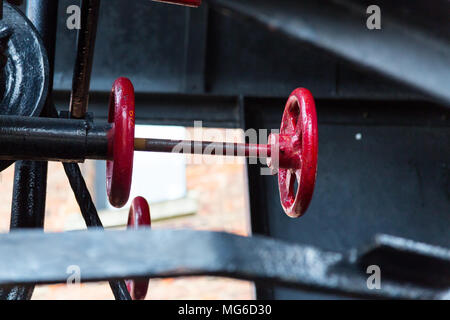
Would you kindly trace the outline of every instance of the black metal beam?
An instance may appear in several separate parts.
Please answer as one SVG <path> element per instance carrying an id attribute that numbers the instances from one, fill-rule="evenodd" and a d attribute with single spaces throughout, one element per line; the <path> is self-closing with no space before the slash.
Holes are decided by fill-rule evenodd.
<path id="1" fill-rule="evenodd" d="M 209 0 L 212 6 L 224 7 L 246 17 L 253 19 L 262 23 L 272 30 L 278 31 L 298 40 L 305 41 L 335 54 L 341 57 L 390 77 L 422 91 L 450 105 L 450 92 L 449 88 L 450 78 L 450 43 L 447 31 L 450 27 L 448 17 L 441 19 L 441 34 L 437 35 L 426 26 L 406 22 L 398 18 L 399 14 L 390 16 L 393 6 L 387 1 L 377 1 L 382 10 L 382 30 L 370 31 L 366 26 L 366 20 L 368 16 L 366 12 L 368 5 L 364 5 L 359 1 L 346 0 L 323 2 L 324 1 L 270 0 Z M 441 1 L 432 3 L 433 9 L 428 11 L 438 15 L 439 11 L 448 12 L 450 8 L 448 1 Z M 418 1 L 414 3 L 408 2 L 408 12 L 419 13 L 418 4 L 422 2 Z"/>
<path id="2" fill-rule="evenodd" d="M 180 94 L 155 94 L 136 92 L 136 120 L 138 124 L 165 125 L 174 125 L 192 127 L 195 121 L 202 120 L 204 127 L 231 128 L 243 128 L 241 121 L 239 105 L 240 96 L 227 96 Z M 320 115 L 319 120 L 321 124 L 332 124 L 395 125 L 446 127 L 450 126 L 450 111 L 442 106 L 429 101 L 391 100 L 317 99 L 317 110 Z M 94 115 L 96 120 L 106 120 L 108 112 L 107 106 L 110 93 L 93 91 L 90 98 L 90 109 Z M 252 106 L 261 106 L 261 110 L 269 105 L 277 107 L 277 116 L 280 122 L 286 98 L 268 98 L 242 97 L 243 104 L 250 102 Z M 71 94 L 67 91 L 57 91 L 54 95 L 55 101 L 61 111 L 65 109 L 65 102 Z M 250 119 L 259 116 L 253 107 L 247 116 Z"/>
<path id="3" fill-rule="evenodd" d="M 137 116 L 136 121 L 139 124 L 168 125 L 175 125 L 191 127 L 194 125 L 194 121 L 202 120 L 205 127 L 233 128 L 240 128 L 239 118 L 238 97 L 204 95 L 164 94 L 153 94 L 138 92 L 136 94 L 136 112 Z M 90 102 L 89 107 L 91 112 L 95 115 L 95 119 L 99 119 L 106 120 L 108 116 L 108 110 L 109 92 L 92 91 L 90 95 Z M 68 91 L 58 91 L 54 93 L 54 98 L 59 110 L 64 110 L 66 102 L 70 94 Z"/>
<path id="4" fill-rule="evenodd" d="M 262 281 L 266 284 L 276 284 L 299 289 L 326 292 L 338 292 L 347 296 L 362 297 L 409 299 L 442 299 L 449 293 L 448 281 L 444 286 L 425 285 L 383 278 L 381 290 L 368 290 L 366 270 L 356 255 L 322 251 L 313 247 L 297 245 L 262 237 L 249 238 L 222 233 L 178 230 L 140 230 L 111 232 L 95 231 L 52 234 L 45 234 L 41 232 L 17 232 L 0 236 L 0 284 L 4 285 L 46 283 L 66 283 L 68 266 L 77 265 L 80 269 L 82 282 L 129 278 L 160 278 L 203 275 L 220 276 L 246 280 Z M 432 246 L 433 258 L 447 265 L 450 261 L 450 250 Z M 396 238 L 391 238 L 404 243 L 400 249 L 407 245 L 410 250 L 419 251 L 423 244 Z M 442 279 L 449 278 L 448 270 L 439 275 Z M 422 252 L 422 263 L 427 261 L 426 253 Z M 399 250 L 398 246 L 390 246 L 394 250 Z"/>

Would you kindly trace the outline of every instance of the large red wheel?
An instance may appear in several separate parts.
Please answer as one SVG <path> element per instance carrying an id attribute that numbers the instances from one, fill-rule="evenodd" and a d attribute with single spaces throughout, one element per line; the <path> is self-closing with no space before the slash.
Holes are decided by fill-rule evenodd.
<path id="1" fill-rule="evenodd" d="M 111 160 L 107 161 L 106 176 L 107 193 L 111 204 L 115 207 L 120 208 L 124 206 L 128 201 L 131 189 L 134 153 L 135 117 L 135 103 L 134 88 L 130 80 L 126 78 L 120 78 L 115 81 L 110 96 L 109 113 L 108 122 L 112 123 L 112 129 L 109 133 L 108 155 Z"/>
<path id="2" fill-rule="evenodd" d="M 294 91 L 289 98 L 286 105 L 283 116 L 279 135 L 274 134 L 269 137 L 269 142 L 272 146 L 272 159 L 276 153 L 278 156 L 278 163 L 274 166 L 273 159 L 271 164 L 278 172 L 279 176 L 278 180 L 279 184 L 280 198 L 282 206 L 287 215 L 293 218 L 297 218 L 303 215 L 307 210 L 313 195 L 317 172 L 318 148 L 318 131 L 316 110 L 313 96 L 307 89 L 299 88 Z"/>

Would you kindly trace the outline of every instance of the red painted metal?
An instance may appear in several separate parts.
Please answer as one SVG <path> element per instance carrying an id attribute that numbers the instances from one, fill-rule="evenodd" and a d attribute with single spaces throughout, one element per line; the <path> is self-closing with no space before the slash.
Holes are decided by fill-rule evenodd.
<path id="1" fill-rule="evenodd" d="M 109 145 L 108 146 L 108 158 L 106 172 L 106 179 L 107 191 L 110 203 L 117 208 L 123 207 L 127 203 L 130 194 L 132 178 L 134 151 L 135 117 L 135 104 L 134 89 L 130 80 L 126 78 L 120 78 L 115 81 L 112 89 L 110 97 L 108 122 L 113 124 L 111 130 L 108 134 Z"/>
<path id="2" fill-rule="evenodd" d="M 280 198 L 282 206 L 287 215 L 293 218 L 298 218 L 306 212 L 312 198 L 316 180 L 318 152 L 318 135 L 317 118 L 314 99 L 311 93 L 307 89 L 299 88 L 292 93 L 286 105 L 279 134 L 270 135 L 268 145 L 257 145 L 214 143 L 219 150 L 227 150 L 226 154 L 243 155 L 250 157 L 254 156 L 263 158 L 270 157 L 269 166 L 279 174 L 279 182 Z M 181 141 L 146 139 L 134 139 L 135 123 L 134 87 L 127 78 L 118 78 L 114 84 L 111 94 L 110 103 L 109 122 L 114 124 L 108 135 L 109 144 L 108 148 L 107 177 L 107 189 L 110 202 L 115 207 L 122 207 L 128 202 L 131 186 L 134 150 L 147 151 L 172 152 L 173 148 L 181 144 L 193 147 L 194 151 L 186 151 L 192 153 L 202 152 L 213 143 L 194 141 Z M 294 187 L 297 181 L 298 188 Z"/>
<path id="3" fill-rule="evenodd" d="M 166 3 L 182 5 L 186 6 L 195 7 L 199 7 L 201 4 L 202 0 L 153 0 L 153 1 Z"/>
<path id="4" fill-rule="evenodd" d="M 278 153 L 278 165 L 272 160 L 270 164 L 273 170 L 278 170 L 279 180 L 280 199 L 284 210 L 289 217 L 296 218 L 302 216 L 307 210 L 313 195 L 317 172 L 318 146 L 318 130 L 316 110 L 313 96 L 307 89 L 299 88 L 292 93 L 286 105 L 279 134 L 272 134 L 269 138 L 269 143 L 272 149 L 272 157 Z M 295 190 L 295 184 L 296 180 L 298 185 L 297 190 Z"/>
<path id="5" fill-rule="evenodd" d="M 151 222 L 150 209 L 148 204 L 146 200 L 142 197 L 138 197 L 134 199 L 130 208 L 128 220 L 128 229 L 132 229 L 147 228 L 151 227 Z M 146 297 L 148 289 L 149 283 L 149 279 L 137 279 L 133 280 L 126 280 L 126 284 L 131 296 L 133 300 L 142 300 Z"/>

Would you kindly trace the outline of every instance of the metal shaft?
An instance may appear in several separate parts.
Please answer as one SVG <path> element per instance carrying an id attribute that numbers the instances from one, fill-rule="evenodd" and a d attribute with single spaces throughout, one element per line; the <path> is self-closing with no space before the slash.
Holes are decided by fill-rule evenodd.
<path id="1" fill-rule="evenodd" d="M 113 145 L 111 139 L 113 127 L 110 123 L 95 123 L 91 119 L 43 118 L 38 118 L 14 116 L 0 116 L 0 160 L 34 160 L 72 162 L 82 162 L 87 159 L 102 160 L 112 160 L 111 148 Z M 271 157 L 273 145 L 267 144 L 252 144 L 178 140 L 134 138 L 134 151 L 209 155 L 228 156 L 238 156 L 250 158 L 267 158 Z"/>
<path id="2" fill-rule="evenodd" d="M 252 158 L 266 158 L 271 156 L 271 145 L 234 143 L 223 143 L 200 141 L 170 140 L 164 139 L 153 139 L 135 138 L 135 151 L 159 152 L 168 153 L 197 154 L 217 155 L 234 156 L 240 156 Z"/>
<path id="3" fill-rule="evenodd" d="M 109 125 L 105 123 L 97 125 L 86 120 L 78 120 L 58 118 L 38 118 L 7 116 L 0 116 L 0 159 L 7 160 L 44 160 L 70 162 L 81 162 L 87 159 L 108 159 L 108 141 L 107 132 L 111 129 Z"/>
<path id="4" fill-rule="evenodd" d="M 88 106 L 90 83 L 95 45 L 100 5 L 100 0 L 83 0 L 81 8 L 82 17 L 81 22 L 81 28 L 79 31 L 78 36 L 77 53 L 73 78 L 70 108 L 71 116 L 74 118 L 84 119 Z"/>

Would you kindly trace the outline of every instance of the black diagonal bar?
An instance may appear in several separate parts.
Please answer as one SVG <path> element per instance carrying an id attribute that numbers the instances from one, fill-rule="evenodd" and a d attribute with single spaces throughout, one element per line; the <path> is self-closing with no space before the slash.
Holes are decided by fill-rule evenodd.
<path id="1" fill-rule="evenodd" d="M 70 184 L 75 196 L 83 217 L 88 228 L 92 227 L 103 228 L 101 221 L 83 177 L 78 164 L 70 163 L 64 163 L 64 168 Z M 109 282 L 110 286 L 114 295 L 117 300 L 131 300 L 131 297 L 123 280 L 113 280 Z"/>

